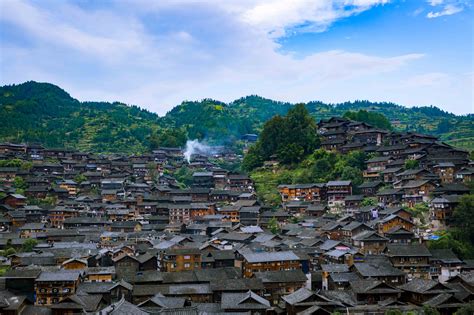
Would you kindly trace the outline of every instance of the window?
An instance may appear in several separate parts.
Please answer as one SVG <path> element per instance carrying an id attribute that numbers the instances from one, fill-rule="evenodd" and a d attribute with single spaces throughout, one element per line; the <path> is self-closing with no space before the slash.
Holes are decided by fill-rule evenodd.
<path id="1" fill-rule="evenodd" d="M 190 264 L 189 263 L 185 263 L 184 266 L 186 268 L 190 268 Z"/>
<path id="2" fill-rule="evenodd" d="M 184 259 L 187 260 L 191 259 L 190 255 L 186 255 L 185 254 Z"/>

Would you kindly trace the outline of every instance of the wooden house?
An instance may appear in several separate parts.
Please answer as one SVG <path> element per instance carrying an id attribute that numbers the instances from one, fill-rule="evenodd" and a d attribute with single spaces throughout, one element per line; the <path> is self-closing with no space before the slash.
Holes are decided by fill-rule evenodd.
<path id="1" fill-rule="evenodd" d="M 56 304 L 75 293 L 78 285 L 81 280 L 81 271 L 61 270 L 59 271 L 51 272 L 43 271 L 35 281 L 36 305 L 49 305 Z"/>
<path id="2" fill-rule="evenodd" d="M 167 272 L 177 272 L 186 271 L 197 270 L 201 269 L 202 261 L 201 253 L 199 249 L 193 248 L 177 248 L 167 250 L 162 254 L 161 259 L 161 270 Z"/>
<path id="3" fill-rule="evenodd" d="M 251 278 L 256 272 L 267 271 L 279 271 L 288 270 L 301 269 L 301 261 L 300 257 L 296 255 L 293 251 L 283 251 L 279 252 L 245 252 L 241 253 L 242 261 L 242 269 L 244 277 Z"/>
<path id="4" fill-rule="evenodd" d="M 389 258 L 393 265 L 395 267 L 405 272 L 409 279 L 417 278 L 428 279 L 430 278 L 430 263 L 429 259 L 433 256 L 424 245 L 418 244 L 409 245 L 401 244 L 388 244 L 383 253 Z"/>
<path id="5" fill-rule="evenodd" d="M 333 207 L 342 206 L 344 203 L 345 196 L 352 195 L 352 185 L 351 181 L 330 181 L 326 184 L 327 190 L 327 198 L 329 207 Z"/>
<path id="6" fill-rule="evenodd" d="M 282 199 L 282 201 L 300 200 L 303 201 L 321 201 L 325 199 L 325 183 L 313 183 L 311 184 L 295 184 L 291 185 L 287 184 L 282 184 L 278 186 L 278 189 Z"/>

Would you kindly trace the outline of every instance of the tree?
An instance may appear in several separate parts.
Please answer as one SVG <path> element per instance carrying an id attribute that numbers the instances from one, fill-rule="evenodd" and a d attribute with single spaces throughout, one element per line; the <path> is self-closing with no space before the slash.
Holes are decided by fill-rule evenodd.
<path id="1" fill-rule="evenodd" d="M 87 177 L 83 174 L 79 174 L 74 177 L 74 181 L 78 184 L 80 184 L 85 181 L 87 181 Z"/>
<path id="2" fill-rule="evenodd" d="M 439 233 L 439 238 L 436 240 L 432 240 L 428 242 L 428 247 L 431 249 L 451 249 L 459 258 L 463 259 L 467 259 L 474 258 L 474 246 L 468 242 L 462 241 L 456 238 L 457 234 L 460 234 L 455 231 L 444 231 Z"/>
<path id="3" fill-rule="evenodd" d="M 160 147 L 181 147 L 185 144 L 187 139 L 186 132 L 181 128 L 166 128 L 153 133 L 149 138 L 149 146 L 152 151 Z"/>
<path id="4" fill-rule="evenodd" d="M 291 143 L 281 148 L 280 148 L 277 153 L 278 159 L 281 163 L 289 165 L 290 164 L 292 164 L 300 162 L 304 157 L 304 148 L 299 145 L 300 144 Z"/>
<path id="5" fill-rule="evenodd" d="M 276 218 L 274 217 L 273 217 L 269 220 L 268 225 L 268 227 L 270 231 L 274 234 L 278 234 L 280 231 L 280 227 L 278 222 Z"/>
<path id="6" fill-rule="evenodd" d="M 414 217 L 418 218 L 423 222 L 425 218 L 429 211 L 429 208 L 427 204 L 425 203 L 420 203 L 416 204 L 410 208 L 406 209 L 410 212 L 411 212 Z"/>
<path id="7" fill-rule="evenodd" d="M 264 161 L 263 159 L 263 155 L 261 151 L 261 145 L 258 141 L 257 143 L 250 147 L 248 152 L 247 153 L 244 157 L 242 164 L 242 168 L 247 171 L 250 171 L 258 167 L 262 166 Z"/>
<path id="8" fill-rule="evenodd" d="M 34 247 L 38 244 L 38 241 L 34 239 L 26 239 L 22 246 L 22 251 L 25 252 L 32 252 Z"/>
<path id="9" fill-rule="evenodd" d="M 346 160 L 348 165 L 352 167 L 359 168 L 357 169 L 364 170 L 366 166 L 365 162 L 368 158 L 367 154 L 363 151 L 355 150 L 357 151 L 352 151 L 346 154 L 345 156 L 345 160 Z"/>
<path id="10" fill-rule="evenodd" d="M 256 144 L 250 148 L 243 161 L 243 168 L 249 171 L 257 167 L 262 165 L 265 160 L 276 158 L 281 164 L 288 165 L 294 164 L 301 161 L 315 150 L 319 146 L 320 142 L 317 132 L 317 126 L 315 121 L 306 108 L 304 104 L 297 104 L 291 108 L 285 116 L 276 115 L 265 123 L 262 131 Z"/>
<path id="11" fill-rule="evenodd" d="M 184 184 L 185 186 L 189 186 L 192 184 L 193 180 L 193 170 L 192 170 L 186 166 L 182 166 L 173 174 L 175 179 L 180 183 Z"/>
<path id="12" fill-rule="evenodd" d="M 401 310 L 397 309 L 390 309 L 386 311 L 385 311 L 384 315 L 403 315 L 403 312 Z"/>
<path id="13" fill-rule="evenodd" d="M 424 305 L 423 308 L 423 314 L 426 315 L 440 315 L 439 311 L 435 308 L 431 306 L 427 305 Z"/>
<path id="14" fill-rule="evenodd" d="M 415 169 L 419 167 L 419 161 L 417 160 L 416 160 L 409 159 L 405 160 L 405 165 L 404 163 L 405 169 L 409 170 L 410 169 Z"/>
<path id="15" fill-rule="evenodd" d="M 452 222 L 455 228 L 459 234 L 460 239 L 471 244 L 474 244 L 474 229 L 472 228 L 474 225 L 474 194 L 469 194 L 461 197 L 459 203 L 455 209 L 452 218 Z"/>
<path id="16" fill-rule="evenodd" d="M 362 206 L 373 206 L 377 205 L 377 199 L 374 197 L 366 197 L 362 200 L 361 205 Z"/>
<path id="17" fill-rule="evenodd" d="M 22 177 L 16 176 L 14 179 L 13 183 L 13 187 L 17 189 L 21 189 L 23 190 L 27 188 L 27 185 L 25 181 Z"/>
<path id="18" fill-rule="evenodd" d="M 440 121 L 437 127 L 437 132 L 440 133 L 445 133 L 450 131 L 452 127 L 452 126 L 451 122 L 447 119 L 443 119 L 445 120 Z"/>
<path id="19" fill-rule="evenodd" d="M 455 315 L 470 315 L 474 314 L 474 302 L 470 302 L 469 304 L 463 306 L 457 310 L 454 314 Z"/>
<path id="20" fill-rule="evenodd" d="M 356 112 L 351 111 L 346 112 L 343 117 L 357 121 L 366 123 L 378 128 L 392 130 L 393 128 L 389 120 L 382 114 L 374 112 L 370 112 L 365 110 L 360 110 Z"/>

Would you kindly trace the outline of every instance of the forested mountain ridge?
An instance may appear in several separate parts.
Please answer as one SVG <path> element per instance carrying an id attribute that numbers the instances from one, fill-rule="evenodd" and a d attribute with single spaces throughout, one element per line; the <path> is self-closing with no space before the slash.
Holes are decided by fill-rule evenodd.
<path id="1" fill-rule="evenodd" d="M 48 147 L 59 147 L 74 148 L 86 151 L 103 152 L 140 152 L 147 149 L 147 139 L 152 132 L 158 128 L 160 118 L 155 114 L 142 109 L 136 106 L 130 106 L 120 103 L 92 102 L 80 102 L 58 87 L 54 85 L 46 83 L 27 82 L 17 85 L 0 87 L 0 141 L 21 142 L 38 142 Z"/>
<path id="2" fill-rule="evenodd" d="M 31 82 L 0 87 L 0 141 L 21 142 L 39 142 L 48 147 L 65 147 L 96 152 L 122 152 L 126 153 L 143 152 L 150 148 L 150 136 L 162 133 L 167 130 L 182 130 L 188 138 L 205 139 L 212 143 L 222 143 L 239 139 L 242 134 L 260 132 L 264 122 L 276 115 L 284 115 L 294 104 L 279 102 L 253 95 L 241 98 L 230 103 L 225 103 L 210 99 L 199 101 L 186 101 L 175 107 L 163 117 L 136 106 L 131 106 L 120 103 L 94 102 L 80 102 L 54 84 Z M 368 110 L 384 114 L 392 123 L 396 130 L 407 130 L 434 134 L 455 145 L 470 149 L 474 148 L 474 115 L 460 116 L 445 112 L 435 107 L 408 108 L 391 103 L 375 103 L 367 101 L 358 101 L 332 105 L 319 102 L 308 102 L 306 106 L 311 115 L 318 120 L 336 116 L 342 116 L 348 111 Z"/>

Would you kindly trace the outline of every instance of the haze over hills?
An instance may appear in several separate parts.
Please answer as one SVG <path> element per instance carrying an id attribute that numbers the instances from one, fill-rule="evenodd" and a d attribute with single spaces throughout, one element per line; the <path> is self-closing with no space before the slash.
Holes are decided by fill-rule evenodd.
<path id="1" fill-rule="evenodd" d="M 59 87 L 51 84 L 30 81 L 25 83 L 0 87 L 0 141 L 19 142 L 38 142 L 50 147 L 63 147 L 98 152 L 119 152 L 130 153 L 147 151 L 150 146 L 150 136 L 159 134 L 167 130 L 177 130 L 188 138 L 204 139 L 211 143 L 222 143 L 239 139 L 243 133 L 259 133 L 265 121 L 277 114 L 284 115 L 293 104 L 280 102 L 253 95 L 241 98 L 230 103 L 225 103 L 210 99 L 199 101 L 186 101 L 175 107 L 163 117 L 136 106 L 131 106 L 120 103 L 92 102 L 79 102 Z M 395 129 L 433 134 L 453 145 L 472 150 L 474 146 L 474 115 L 459 116 L 443 111 L 436 107 L 422 107 L 408 108 L 392 103 L 377 103 L 366 101 L 347 102 L 333 105 L 315 101 L 306 104 L 310 113 L 318 120 L 334 116 L 341 116 L 348 111 L 368 110 L 384 114 L 392 123 Z"/>

